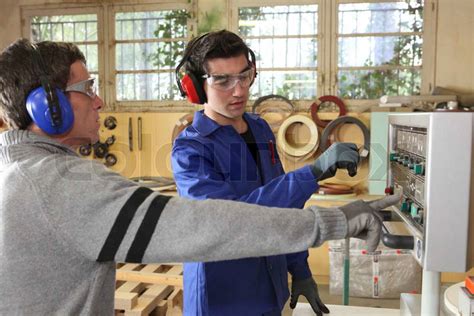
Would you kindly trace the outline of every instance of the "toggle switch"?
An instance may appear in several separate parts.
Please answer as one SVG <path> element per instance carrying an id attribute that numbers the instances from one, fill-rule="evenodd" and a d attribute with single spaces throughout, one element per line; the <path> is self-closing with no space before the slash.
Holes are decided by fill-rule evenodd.
<path id="1" fill-rule="evenodd" d="M 401 207 L 401 211 L 404 212 L 409 212 L 410 210 L 411 205 L 411 201 L 408 199 L 406 199 L 402 202 Z"/>
<path id="2" fill-rule="evenodd" d="M 418 214 L 419 207 L 414 203 L 412 203 L 410 207 L 410 213 L 412 217 L 416 217 Z"/>
<path id="3" fill-rule="evenodd" d="M 421 163 L 415 163 L 413 169 L 415 174 L 419 175 L 423 175 L 424 173 L 424 165 Z"/>
<path id="4" fill-rule="evenodd" d="M 389 157 L 390 159 L 390 161 L 398 161 L 398 157 L 399 157 L 397 152 L 391 152 Z"/>
<path id="5" fill-rule="evenodd" d="M 408 166 L 410 159 L 411 158 L 407 155 L 405 155 L 403 159 L 403 164 L 404 166 Z"/>

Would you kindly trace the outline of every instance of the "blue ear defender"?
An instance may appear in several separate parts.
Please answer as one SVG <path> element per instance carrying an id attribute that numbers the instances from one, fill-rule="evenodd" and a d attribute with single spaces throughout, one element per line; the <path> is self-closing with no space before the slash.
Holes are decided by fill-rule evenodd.
<path id="1" fill-rule="evenodd" d="M 29 92 L 26 102 L 26 107 L 29 114 L 33 121 L 41 130 L 50 135 L 56 135 L 65 133 L 72 128 L 74 120 L 74 112 L 72 111 L 72 107 L 66 95 L 59 89 L 55 89 L 56 98 L 59 105 L 60 112 L 57 112 L 58 106 L 51 106 L 45 89 L 41 86 Z M 54 121 L 53 118 L 60 118 Z"/>
<path id="2" fill-rule="evenodd" d="M 40 68 L 41 72 L 39 77 L 41 86 L 32 90 L 28 95 L 26 99 L 26 107 L 29 114 L 35 124 L 43 131 L 48 134 L 53 135 L 63 134 L 72 128 L 74 120 L 74 113 L 70 103 L 64 92 L 51 86 L 43 59 L 36 45 L 32 43 L 33 58 Z"/>

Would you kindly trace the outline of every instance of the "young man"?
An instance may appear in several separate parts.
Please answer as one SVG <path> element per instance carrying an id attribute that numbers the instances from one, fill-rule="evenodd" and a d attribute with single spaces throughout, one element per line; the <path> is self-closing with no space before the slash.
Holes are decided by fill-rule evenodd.
<path id="1" fill-rule="evenodd" d="M 348 169 L 352 174 L 356 170 L 359 157 L 356 145 L 341 143 L 333 145 L 312 164 L 298 170 L 285 174 L 276 150 L 274 136 L 266 121 L 244 112 L 250 89 L 256 74 L 254 54 L 236 34 L 224 30 L 206 34 L 190 42 L 177 69 L 177 77 L 181 67 L 185 68 L 185 75 L 178 85 L 191 102 L 204 104 L 204 110 L 195 113 L 193 122 L 175 141 L 172 153 L 172 164 L 174 175 L 180 196 L 196 199 L 226 199 L 277 207 L 301 208 L 318 186 L 317 182 L 334 175 L 338 167 Z M 308 251 L 296 253 L 291 254 L 206 263 L 200 262 L 184 263 L 184 311 L 186 315 L 280 315 L 283 307 L 289 296 L 287 278 L 287 271 L 292 275 L 292 297 L 290 305 L 294 309 L 299 295 L 304 295 L 318 315 L 330 312 L 319 298 L 318 291 L 307 262 Z"/>
<path id="2" fill-rule="evenodd" d="M 80 145 L 98 140 L 99 120 L 98 110 L 104 105 L 101 98 L 97 96 L 82 54 L 75 45 L 65 43 L 41 42 L 34 46 L 27 40 L 18 40 L 0 53 L 0 115 L 11 129 L 0 134 L 0 292 L 0 315 L 113 315 L 115 262 L 157 262 L 212 261 L 299 251 L 321 244 L 324 240 L 354 236 L 363 236 L 367 231 L 373 243 L 377 242 L 380 234 L 380 224 L 370 204 L 360 202 L 349 207 L 329 210 L 314 208 L 303 210 L 269 208 L 228 201 L 192 201 L 180 198 L 169 198 L 142 187 L 105 168 L 102 164 L 80 158 L 74 150 Z"/>

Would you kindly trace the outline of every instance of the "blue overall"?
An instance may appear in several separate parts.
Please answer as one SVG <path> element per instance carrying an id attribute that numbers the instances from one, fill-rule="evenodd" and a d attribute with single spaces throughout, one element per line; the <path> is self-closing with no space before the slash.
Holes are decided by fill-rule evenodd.
<path id="1" fill-rule="evenodd" d="M 301 208 L 318 187 L 315 178 L 308 166 L 289 173 L 285 174 L 276 150 L 274 135 L 265 121 L 251 114 L 243 114 L 245 119 L 255 138 L 260 156 L 260 168 L 258 167 L 245 142 L 232 126 L 221 126 L 206 116 L 200 111 L 195 114 L 192 125 L 185 129 L 175 141 L 172 153 L 172 166 L 179 194 L 184 197 L 195 199 L 228 199 L 269 206 L 280 207 Z M 289 296 L 287 271 L 296 279 L 303 279 L 311 276 L 311 272 L 307 263 L 308 251 L 293 254 L 204 263 L 198 262 L 184 264 L 184 315 L 279 315 Z"/>

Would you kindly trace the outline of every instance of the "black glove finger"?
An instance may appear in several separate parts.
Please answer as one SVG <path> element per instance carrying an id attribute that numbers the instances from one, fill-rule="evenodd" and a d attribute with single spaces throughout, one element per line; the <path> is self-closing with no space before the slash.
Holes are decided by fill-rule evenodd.
<path id="1" fill-rule="evenodd" d="M 323 314 L 318 303 L 316 299 L 311 299 L 307 301 L 310 303 L 310 304 L 313 310 L 316 315 L 320 316 L 324 315 Z"/>
<path id="2" fill-rule="evenodd" d="M 290 308 L 293 309 L 296 307 L 297 302 L 300 295 L 301 294 L 295 294 L 297 295 L 292 294 L 291 297 L 290 304 Z"/>
<path id="3" fill-rule="evenodd" d="M 348 173 L 350 177 L 354 177 L 357 173 L 357 165 L 352 163 L 349 163 L 347 166 Z"/>
<path id="4" fill-rule="evenodd" d="M 351 177 L 355 176 L 357 173 L 357 162 L 356 164 L 353 160 L 347 159 L 348 160 L 338 162 L 337 165 L 338 168 L 343 169 L 347 169 L 348 172 Z"/>
<path id="5" fill-rule="evenodd" d="M 321 300 L 319 296 L 320 295 L 316 295 L 316 300 L 320 310 L 324 313 L 326 314 L 330 313 L 329 309 L 327 307 Z"/>

